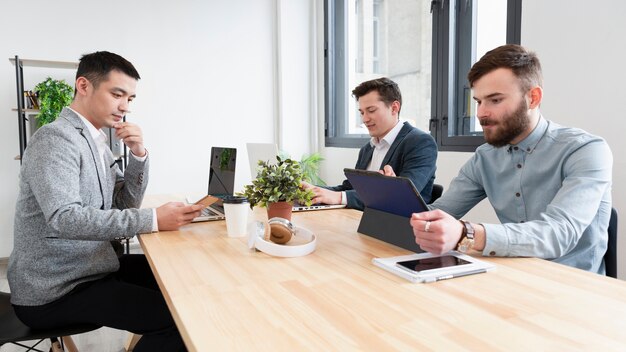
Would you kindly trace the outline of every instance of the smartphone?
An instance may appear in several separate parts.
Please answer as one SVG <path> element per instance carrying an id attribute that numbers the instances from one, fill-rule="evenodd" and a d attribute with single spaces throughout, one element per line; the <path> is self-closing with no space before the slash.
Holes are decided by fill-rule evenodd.
<path id="1" fill-rule="evenodd" d="M 462 265 L 471 264 L 471 262 L 457 257 L 453 255 L 444 255 L 442 256 L 427 258 L 405 261 L 397 262 L 396 265 L 397 266 L 410 271 L 420 272 L 426 270 L 430 270 Z"/>
<path id="2" fill-rule="evenodd" d="M 208 207 L 219 200 L 219 198 L 209 195 L 207 195 L 196 202 L 193 204 L 201 204 L 205 207 Z"/>

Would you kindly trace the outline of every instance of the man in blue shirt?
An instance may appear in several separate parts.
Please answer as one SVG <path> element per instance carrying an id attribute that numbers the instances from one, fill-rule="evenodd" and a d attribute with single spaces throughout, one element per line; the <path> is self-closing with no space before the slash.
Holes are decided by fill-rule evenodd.
<path id="1" fill-rule="evenodd" d="M 360 149 L 355 169 L 359 169 L 389 173 L 396 173 L 411 180 L 426 202 L 430 202 L 435 175 L 437 154 L 437 146 L 431 135 L 412 126 L 408 122 L 400 123 L 399 118 L 402 102 L 401 93 L 397 84 L 389 78 L 379 78 L 361 83 L 351 92 L 357 100 L 362 120 L 371 137 L 370 141 Z M 330 187 L 323 187 L 313 186 L 307 183 L 303 183 L 304 187 L 312 190 L 314 194 L 313 203 L 336 204 L 346 204 L 348 208 L 363 210 L 364 205 L 348 180 L 344 180 L 341 185 Z"/>
<path id="2" fill-rule="evenodd" d="M 538 257 L 597 273 L 604 274 L 603 257 L 607 248 L 607 231 L 611 210 L 612 154 L 605 140 L 579 129 L 564 127 L 545 119 L 539 111 L 543 93 L 541 67 L 536 55 L 517 45 L 505 45 L 486 53 L 470 70 L 468 77 L 477 106 L 477 116 L 483 128 L 486 144 L 480 146 L 470 160 L 464 165 L 443 196 L 432 204 L 434 210 L 412 215 L 411 222 L 417 244 L 426 251 L 439 254 L 455 249 L 481 251 L 484 256 Z M 486 196 L 489 200 L 502 224 L 479 224 L 458 220 Z"/>

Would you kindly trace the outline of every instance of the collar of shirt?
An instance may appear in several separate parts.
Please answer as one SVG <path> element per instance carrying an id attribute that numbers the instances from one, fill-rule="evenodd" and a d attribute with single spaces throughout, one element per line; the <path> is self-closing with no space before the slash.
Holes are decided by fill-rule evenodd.
<path id="1" fill-rule="evenodd" d="M 92 138 L 96 144 L 96 146 L 101 165 L 103 170 L 107 170 L 105 161 L 104 156 L 105 151 L 108 147 L 108 139 L 105 133 L 100 129 L 96 129 L 94 125 L 78 112 L 70 108 L 68 108 L 78 115 L 83 122 L 87 128 Z"/>
<path id="2" fill-rule="evenodd" d="M 541 115 L 536 127 L 534 129 L 526 138 L 515 145 L 510 145 L 510 147 L 516 150 L 519 149 L 528 153 L 528 154 L 532 153 L 545 134 L 548 128 L 548 122 Z"/>
<path id="3" fill-rule="evenodd" d="M 380 140 L 375 137 L 371 137 L 370 141 L 370 145 L 375 148 L 381 148 L 387 146 L 391 146 L 402 128 L 404 124 L 398 121 L 394 127 Z"/>
<path id="4" fill-rule="evenodd" d="M 102 143 L 106 145 L 108 139 L 105 133 L 100 129 L 96 129 L 94 125 L 78 112 L 68 107 L 68 109 L 72 110 L 74 113 L 78 115 L 86 126 L 92 138 L 92 139 L 98 143 Z"/>

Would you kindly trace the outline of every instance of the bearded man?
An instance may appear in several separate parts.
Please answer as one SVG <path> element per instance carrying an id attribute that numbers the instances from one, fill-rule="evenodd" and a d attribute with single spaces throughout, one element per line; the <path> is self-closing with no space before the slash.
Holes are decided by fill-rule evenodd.
<path id="1" fill-rule="evenodd" d="M 541 66 L 536 54 L 518 45 L 505 45 L 487 52 L 471 69 L 468 78 L 477 106 L 477 116 L 482 126 L 486 143 L 478 147 L 472 158 L 463 166 L 442 197 L 433 203 L 430 211 L 412 215 L 411 222 L 417 244 L 426 251 L 438 254 L 457 249 L 464 252 L 474 250 L 482 252 L 483 256 L 521 257 L 537 257 L 600 274 L 605 272 L 603 257 L 607 248 L 607 230 L 611 211 L 612 153 L 605 140 L 579 129 L 564 127 L 545 119 L 539 110 L 543 95 Z M 484 198 L 488 198 L 501 224 L 481 224 L 458 220 Z"/>

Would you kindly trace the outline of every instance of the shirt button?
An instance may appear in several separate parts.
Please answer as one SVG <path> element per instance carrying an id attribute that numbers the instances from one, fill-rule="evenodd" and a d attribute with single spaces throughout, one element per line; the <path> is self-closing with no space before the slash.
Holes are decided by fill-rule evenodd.
<path id="1" fill-rule="evenodd" d="M 516 146 L 512 149 L 516 150 L 520 149 Z"/>
<path id="2" fill-rule="evenodd" d="M 529 147 L 525 150 L 528 152 L 532 151 L 531 150 L 531 148 Z"/>
<path id="3" fill-rule="evenodd" d="M 521 164 L 517 164 L 517 168 L 519 169 L 523 167 L 522 166 Z"/>
<path id="4" fill-rule="evenodd" d="M 518 191 L 516 194 L 515 192 L 516 197 L 520 197 L 521 195 Z"/>
<path id="5" fill-rule="evenodd" d="M 496 254 L 496 252 L 494 251 L 492 251 L 488 254 L 491 256 L 495 256 Z"/>

